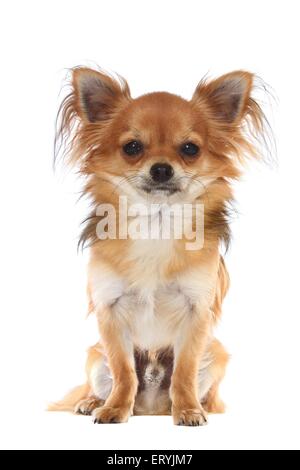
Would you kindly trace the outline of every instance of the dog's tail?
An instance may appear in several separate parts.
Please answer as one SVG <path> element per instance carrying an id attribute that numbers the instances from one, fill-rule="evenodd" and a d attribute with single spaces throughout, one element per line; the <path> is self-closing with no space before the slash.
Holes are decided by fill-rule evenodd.
<path id="1" fill-rule="evenodd" d="M 78 386 L 73 389 L 60 401 L 49 404 L 47 408 L 48 411 L 68 411 L 72 412 L 79 401 L 87 397 L 88 397 L 90 391 L 90 387 L 88 383 Z"/>

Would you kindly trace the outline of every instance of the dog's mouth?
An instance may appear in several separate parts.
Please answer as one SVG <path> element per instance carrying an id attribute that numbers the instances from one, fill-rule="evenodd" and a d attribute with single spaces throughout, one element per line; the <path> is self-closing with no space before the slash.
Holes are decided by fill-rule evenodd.
<path id="1" fill-rule="evenodd" d="M 148 184 L 150 185 L 146 185 L 142 186 L 142 190 L 149 194 L 153 194 L 162 193 L 167 195 L 171 195 L 175 193 L 180 191 L 180 189 L 177 185 L 173 184 L 156 185 Z"/>

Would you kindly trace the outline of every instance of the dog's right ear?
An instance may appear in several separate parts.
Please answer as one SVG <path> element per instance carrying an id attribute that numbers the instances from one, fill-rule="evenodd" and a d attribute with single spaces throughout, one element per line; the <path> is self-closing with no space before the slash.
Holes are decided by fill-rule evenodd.
<path id="1" fill-rule="evenodd" d="M 87 122 L 94 123 L 108 120 L 122 105 L 130 100 L 130 91 L 127 82 L 123 79 L 119 77 L 118 81 L 106 74 L 87 68 L 82 67 L 73 69 L 72 81 L 75 97 L 75 101 L 76 111 L 80 118 Z"/>

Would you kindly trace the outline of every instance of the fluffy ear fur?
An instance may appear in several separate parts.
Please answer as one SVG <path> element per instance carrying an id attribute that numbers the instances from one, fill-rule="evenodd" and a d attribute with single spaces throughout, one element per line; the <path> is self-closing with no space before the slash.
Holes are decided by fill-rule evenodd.
<path id="1" fill-rule="evenodd" d="M 193 101 L 205 101 L 208 105 L 213 118 L 224 123 L 235 124 L 240 121 L 244 114 L 249 97 L 253 82 L 253 76 L 251 73 L 243 71 L 237 71 L 223 75 L 217 79 L 207 83 L 202 81 L 197 87 L 193 96 Z"/>
<path id="2" fill-rule="evenodd" d="M 83 162 L 88 154 L 89 155 L 94 147 L 94 132 L 97 127 L 97 133 L 109 123 L 115 114 L 131 100 L 130 91 L 127 82 L 121 76 L 115 79 L 107 74 L 83 67 L 78 67 L 71 70 L 70 85 L 71 91 L 63 100 L 58 111 L 56 125 L 55 150 L 55 164 L 58 156 L 65 158 L 69 164 Z"/>
<path id="3" fill-rule="evenodd" d="M 274 143 L 271 128 L 258 102 L 252 95 L 252 92 L 261 90 L 265 93 L 268 91 L 266 85 L 257 77 L 247 71 L 234 71 L 211 81 L 203 80 L 198 84 L 191 101 L 206 117 L 210 127 L 210 142 L 211 150 L 214 154 L 226 159 L 233 156 L 242 164 L 250 157 L 259 157 L 271 163 L 273 160 L 272 151 L 274 147 Z"/>
<path id="4" fill-rule="evenodd" d="M 73 77 L 72 82 L 76 98 L 77 112 L 80 117 L 85 120 L 92 123 L 100 121 L 104 121 L 110 118 L 122 101 L 129 100 L 130 98 L 130 93 L 128 85 L 125 80 L 121 79 L 119 82 L 106 74 L 86 68 L 78 68 L 73 70 Z"/>

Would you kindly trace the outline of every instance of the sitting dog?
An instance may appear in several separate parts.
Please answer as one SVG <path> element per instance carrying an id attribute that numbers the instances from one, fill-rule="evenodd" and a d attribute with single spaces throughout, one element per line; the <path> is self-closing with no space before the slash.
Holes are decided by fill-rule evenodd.
<path id="1" fill-rule="evenodd" d="M 223 244 L 228 245 L 230 238 L 228 208 L 233 199 L 231 182 L 239 178 L 243 162 L 256 153 L 253 143 L 264 128 L 264 114 L 252 95 L 254 76 L 246 71 L 236 71 L 210 81 L 201 80 L 190 101 L 166 92 L 155 92 L 133 99 L 125 80 L 89 68 L 76 68 L 72 70 L 71 91 L 60 106 L 58 140 L 64 149 L 68 163 L 76 166 L 85 179 L 84 193 L 90 198 L 92 209 L 81 236 L 81 244 L 89 246 L 88 289 L 91 310 L 96 313 L 101 341 L 89 350 L 87 362 L 87 384 L 76 388 L 60 402 L 52 405 L 50 409 L 69 410 L 84 414 L 92 414 L 96 423 L 125 423 L 132 414 L 172 414 L 176 425 L 204 425 L 207 421 L 207 412 L 223 412 L 224 406 L 218 395 L 218 387 L 224 375 L 228 356 L 222 345 L 213 337 L 213 329 L 221 314 L 222 301 L 228 289 L 229 277 L 219 248 Z M 178 236 L 178 231 L 186 219 L 192 219 L 190 232 Z M 173 228 L 167 237 L 161 236 L 166 215 Z M 202 242 L 192 245 L 190 234 L 203 230 Z M 155 230 L 149 234 L 149 219 Z M 202 222 L 197 224 L 197 213 Z"/>

